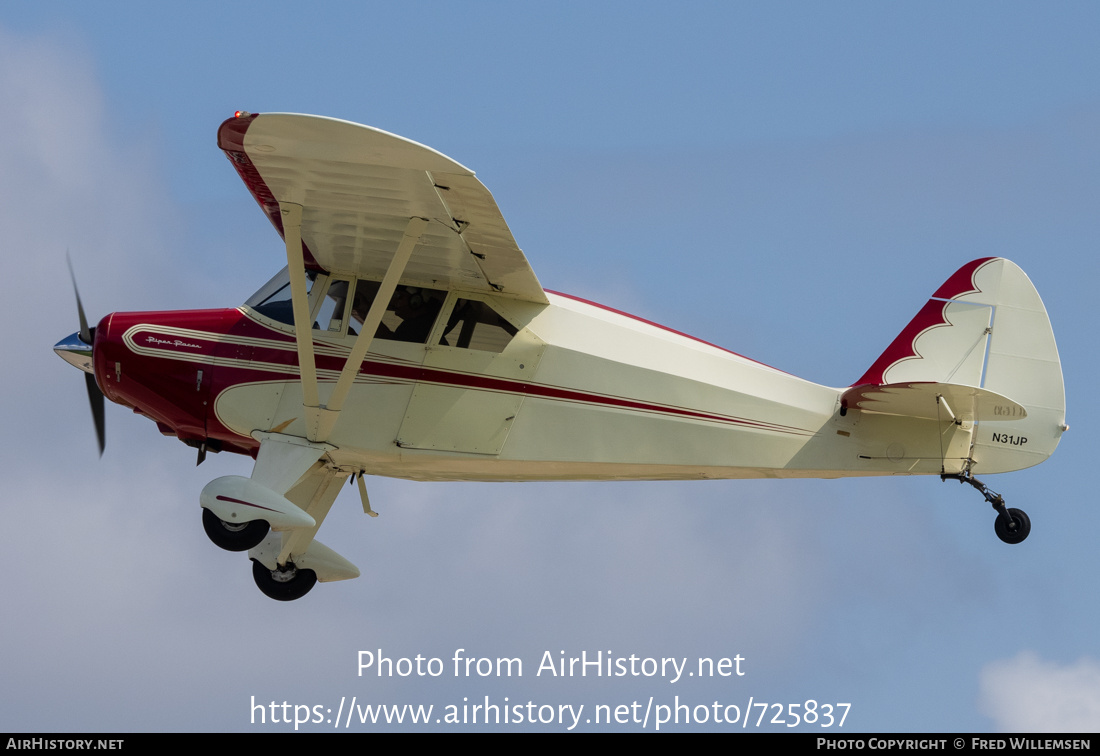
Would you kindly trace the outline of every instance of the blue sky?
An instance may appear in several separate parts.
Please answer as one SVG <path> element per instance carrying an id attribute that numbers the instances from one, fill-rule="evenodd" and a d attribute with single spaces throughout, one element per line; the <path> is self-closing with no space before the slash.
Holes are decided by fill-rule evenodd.
<path id="1" fill-rule="evenodd" d="M 1095 293 L 1100 163 L 1099 10 L 1091 3 L 784 3 L 600 4 L 426 3 L 381 4 L 195 3 L 164 9 L 144 3 L 10 2 L 0 7 L 0 247 L 9 272 L 4 452 L 9 578 L 5 581 L 0 730 L 283 730 L 251 723 L 251 699 L 336 707 L 342 696 L 369 703 L 460 704 L 463 699 L 576 705 L 654 703 L 851 702 L 844 731 L 1096 730 L 1100 725 L 1100 641 L 1090 474 L 1094 458 Z M 492 192 L 544 286 L 619 307 L 829 386 L 853 382 L 951 272 L 973 258 L 1001 254 L 1024 267 L 1045 299 L 1063 359 L 1070 429 L 1056 455 L 1038 468 L 987 480 L 1034 521 L 1028 542 L 1009 548 L 993 536 L 993 513 L 972 490 L 931 478 L 623 484 L 419 484 L 374 478 L 369 487 L 379 519 L 365 519 L 351 490 L 340 497 L 321 539 L 362 567 L 363 579 L 320 586 L 303 601 L 280 606 L 255 591 L 245 559 L 214 549 L 199 526 L 198 491 L 214 476 L 248 473 L 249 461 L 222 453 L 195 469 L 193 452 L 118 406 L 107 407 L 108 452 L 98 461 L 81 378 L 48 348 L 77 327 L 63 257 L 70 250 L 90 317 L 117 310 L 236 306 L 280 267 L 281 243 L 214 143 L 216 126 L 235 110 L 307 112 L 362 122 L 424 142 L 474 169 Z M 551 679 L 533 674 L 544 651 L 665 657 L 744 656 L 745 676 L 723 680 Z M 523 679 L 359 678 L 358 651 L 449 659 L 459 647 L 476 656 L 523 658 Z"/>

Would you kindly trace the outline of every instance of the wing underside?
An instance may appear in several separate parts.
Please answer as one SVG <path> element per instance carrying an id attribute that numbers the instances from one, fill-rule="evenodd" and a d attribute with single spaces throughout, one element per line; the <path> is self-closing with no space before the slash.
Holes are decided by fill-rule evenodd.
<path id="1" fill-rule="evenodd" d="M 411 218 L 423 218 L 429 221 L 401 277 L 406 284 L 498 294 L 541 303 L 547 301 L 538 280 L 515 241 L 492 196 L 469 169 L 430 148 L 380 130 L 340 120 L 296 114 L 258 114 L 231 118 L 220 126 L 217 141 L 279 233 L 283 235 L 280 207 L 288 203 L 302 206 L 301 235 L 307 265 L 332 272 L 382 280 Z"/>

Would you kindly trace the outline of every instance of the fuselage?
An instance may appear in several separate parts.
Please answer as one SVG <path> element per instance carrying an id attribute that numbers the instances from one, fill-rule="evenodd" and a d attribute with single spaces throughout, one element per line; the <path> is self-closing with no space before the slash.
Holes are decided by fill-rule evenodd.
<path id="1" fill-rule="evenodd" d="M 363 468 L 384 475 L 433 480 L 662 479 L 822 476 L 881 473 L 842 442 L 851 437 L 837 434 L 839 389 L 823 387 L 661 326 L 575 298 L 551 293 L 546 306 L 501 298 L 491 303 L 517 330 L 500 352 L 374 339 L 330 442 Z M 247 306 L 220 310 L 117 313 L 104 317 L 96 331 L 94 371 L 106 396 L 155 420 L 161 431 L 193 445 L 252 454 L 259 445 L 251 435 L 259 430 L 304 436 L 302 396 L 293 328 Z M 314 338 L 322 402 L 342 367 L 356 336 L 346 334 Z"/>

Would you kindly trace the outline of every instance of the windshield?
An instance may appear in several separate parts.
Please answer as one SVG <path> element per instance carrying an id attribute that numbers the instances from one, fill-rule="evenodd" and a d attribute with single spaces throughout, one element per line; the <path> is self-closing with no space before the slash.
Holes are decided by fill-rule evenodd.
<path id="1" fill-rule="evenodd" d="M 335 279 L 329 285 L 329 275 L 308 269 L 306 273 L 309 307 L 314 320 L 313 329 L 336 333 L 342 331 L 346 298 L 349 281 L 345 279 Z M 290 325 L 294 324 L 293 309 L 288 271 L 285 267 L 246 301 L 245 305 L 259 314 L 278 322 Z M 322 290 L 326 295 L 323 302 L 317 302 Z"/>

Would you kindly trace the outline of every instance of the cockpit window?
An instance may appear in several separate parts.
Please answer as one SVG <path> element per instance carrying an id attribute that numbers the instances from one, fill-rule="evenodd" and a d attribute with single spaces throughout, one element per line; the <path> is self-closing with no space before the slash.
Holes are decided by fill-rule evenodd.
<path id="1" fill-rule="evenodd" d="M 458 299 L 449 318 L 441 341 L 441 345 L 498 353 L 502 352 L 517 332 L 516 328 L 495 311 L 489 304 L 476 300 Z"/>
<path id="2" fill-rule="evenodd" d="M 313 271 L 306 271 L 313 330 L 331 334 L 343 334 L 346 321 L 348 335 L 358 335 L 380 287 L 378 281 L 347 279 Z M 374 338 L 425 344 L 448 293 L 444 291 L 404 285 L 396 287 L 375 334 Z M 284 324 L 293 325 L 294 321 L 288 271 L 284 268 L 244 303 L 257 313 Z"/>
<path id="3" fill-rule="evenodd" d="M 289 275 L 286 266 L 246 301 L 245 305 L 251 308 L 258 313 L 278 322 L 293 325 L 293 316 Z M 307 276 L 311 287 L 316 276 L 316 272 L 308 271 Z"/>
<path id="4" fill-rule="evenodd" d="M 398 286 L 390 299 L 374 338 L 424 344 L 431 332 L 438 314 L 446 297 L 446 292 L 422 287 Z M 380 282 L 361 280 L 357 282 L 349 329 L 349 333 L 358 333 L 379 290 Z"/>
<path id="5" fill-rule="evenodd" d="M 351 281 L 343 278 L 330 278 L 327 274 L 306 270 L 309 309 L 313 316 L 313 329 L 334 334 L 342 332 L 347 306 L 348 291 Z M 289 275 L 285 267 L 244 303 L 259 314 L 281 323 L 293 326 L 294 320 Z M 324 298 L 318 301 L 323 290 Z"/>

